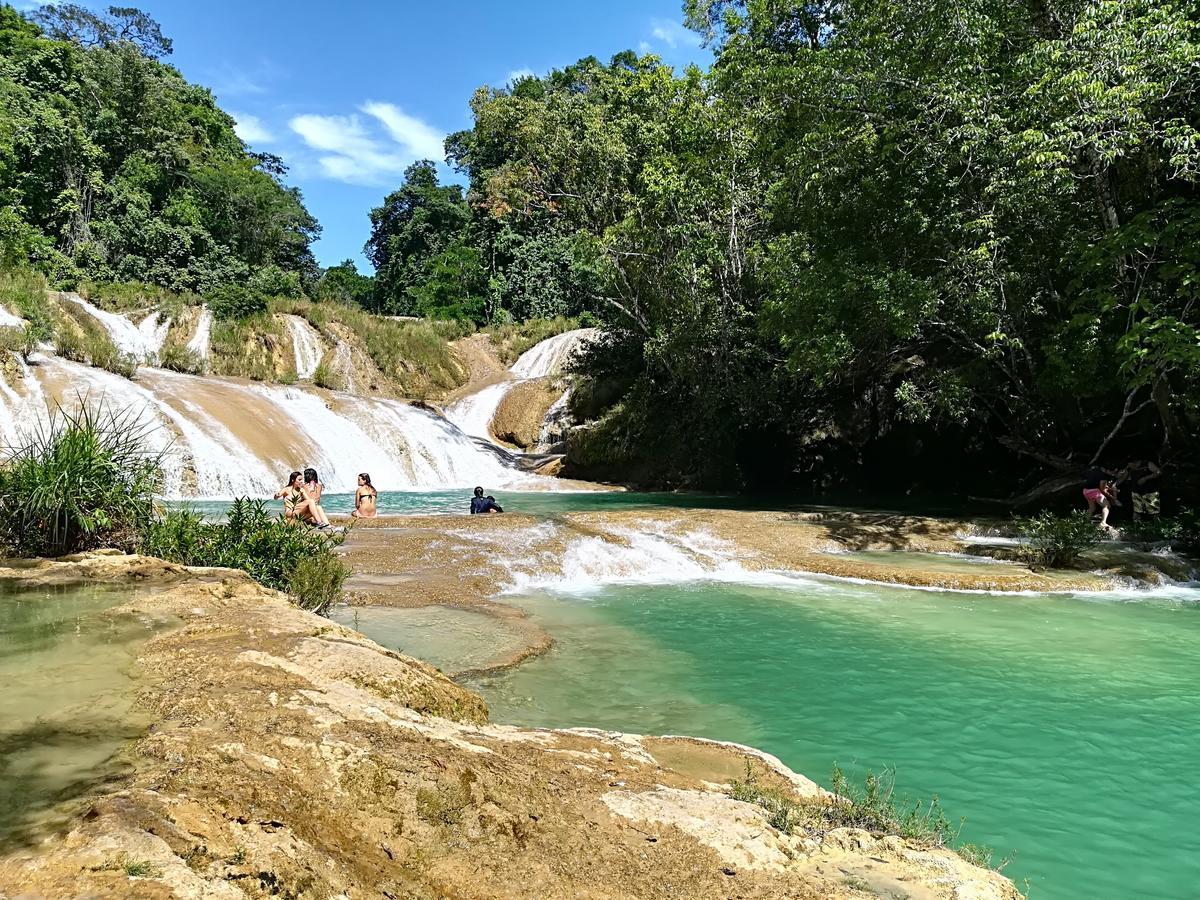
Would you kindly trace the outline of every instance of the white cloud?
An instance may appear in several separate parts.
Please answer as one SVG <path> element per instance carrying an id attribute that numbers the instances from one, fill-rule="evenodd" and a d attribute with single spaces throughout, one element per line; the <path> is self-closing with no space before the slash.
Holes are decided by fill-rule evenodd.
<path id="1" fill-rule="evenodd" d="M 660 19 L 656 19 L 651 22 L 651 36 L 671 49 L 676 49 L 679 45 L 697 47 L 701 45 L 702 39 L 699 34 L 688 29 L 678 22 Z"/>
<path id="2" fill-rule="evenodd" d="M 242 140 L 249 144 L 262 144 L 269 143 L 275 140 L 275 136 L 266 125 L 256 116 L 231 111 L 229 114 L 235 119 L 235 131 Z"/>
<path id="3" fill-rule="evenodd" d="M 649 42 L 642 40 L 644 41 L 639 42 L 638 49 L 639 55 L 645 55 L 650 54 L 654 51 L 652 46 Z"/>
<path id="4" fill-rule="evenodd" d="M 404 148 L 416 158 L 427 158 L 438 161 L 444 158 L 444 143 L 445 135 L 439 133 L 425 122 L 408 115 L 392 103 L 368 102 L 361 109 L 381 122 L 393 140 Z"/>
<path id="5" fill-rule="evenodd" d="M 534 72 L 529 67 L 523 67 L 509 72 L 506 78 L 505 84 L 510 85 L 518 81 L 523 79 L 536 77 Z"/>
<path id="6" fill-rule="evenodd" d="M 390 103 L 368 102 L 359 109 L 381 125 L 386 136 L 373 131 L 359 115 L 342 116 L 302 115 L 291 118 L 289 127 L 301 137 L 309 148 L 319 152 L 318 163 L 323 174 L 330 179 L 356 184 L 375 185 L 383 183 L 400 174 L 412 163 L 419 159 L 429 158 L 438 161 L 444 157 L 443 136 L 426 123 L 406 114 L 398 107 Z"/>

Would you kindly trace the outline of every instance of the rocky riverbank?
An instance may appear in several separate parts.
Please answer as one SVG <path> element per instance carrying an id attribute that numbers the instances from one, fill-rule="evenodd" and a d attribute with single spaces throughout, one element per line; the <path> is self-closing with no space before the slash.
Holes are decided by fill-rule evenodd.
<path id="1" fill-rule="evenodd" d="M 148 639 L 136 654 L 141 700 L 154 725 L 128 752 L 131 775 L 74 801 L 76 813 L 68 829 L 32 830 L 0 860 L 0 896 L 43 897 L 376 897 L 859 897 L 886 894 L 919 897 L 1017 897 L 1009 881 L 943 850 L 857 830 L 805 826 L 789 836 L 769 826 L 763 808 L 730 798 L 724 786 L 749 764 L 764 784 L 802 803 L 818 803 L 821 789 L 772 758 L 744 748 L 678 738 L 647 738 L 589 731 L 531 730 L 488 724 L 485 702 L 424 663 L 385 650 L 348 629 L 298 610 L 237 572 L 185 569 L 141 558 L 104 555 L 0 570 L 7 584 L 65 583 L 86 579 L 141 585 L 125 611 L 175 619 L 178 626 Z"/>

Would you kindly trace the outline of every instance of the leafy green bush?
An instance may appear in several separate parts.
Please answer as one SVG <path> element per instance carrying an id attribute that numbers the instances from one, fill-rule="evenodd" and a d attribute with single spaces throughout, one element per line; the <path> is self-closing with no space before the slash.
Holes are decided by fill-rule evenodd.
<path id="1" fill-rule="evenodd" d="M 1200 511 L 1192 509 L 1184 509 L 1176 516 L 1159 516 L 1139 519 L 1122 529 L 1123 533 L 1128 539 L 1141 543 L 1166 544 L 1176 551 L 1191 554 L 1200 552 Z"/>
<path id="2" fill-rule="evenodd" d="M 205 300 L 214 317 L 221 321 L 241 320 L 266 311 L 268 307 L 268 301 L 264 294 L 241 285 L 227 284 L 211 289 L 205 296 Z"/>
<path id="3" fill-rule="evenodd" d="M 1100 542 L 1102 535 L 1100 528 L 1086 512 L 1078 511 L 1062 516 L 1047 511 L 1029 518 L 1018 518 L 1015 523 L 1018 530 L 1026 538 L 1021 548 L 1021 556 L 1032 564 L 1050 567 L 1062 567 L 1069 566 L 1076 562 L 1082 553 L 1094 547 Z"/>
<path id="4" fill-rule="evenodd" d="M 249 290 L 265 296 L 299 297 L 303 294 L 300 276 L 298 272 L 286 272 L 277 265 L 267 265 L 254 271 L 248 283 Z"/>
<path id="5" fill-rule="evenodd" d="M 0 543 L 5 551 L 22 556 L 54 556 L 107 546 L 132 549 L 140 526 L 153 516 L 153 499 L 161 480 L 160 456 L 146 449 L 147 428 L 130 412 L 119 413 L 81 401 L 81 411 L 71 413 L 58 407 L 47 424 L 39 426 L 0 468 Z"/>
<path id="6" fill-rule="evenodd" d="M 289 593 L 301 608 L 321 614 L 340 594 L 348 571 L 334 551 L 344 538 L 339 535 L 327 535 L 270 514 L 264 502 L 238 498 L 230 507 L 225 522 L 210 522 L 190 510 L 173 510 L 147 523 L 142 530 L 140 549 L 144 553 L 188 565 L 234 568 L 246 571 L 261 584 Z"/>

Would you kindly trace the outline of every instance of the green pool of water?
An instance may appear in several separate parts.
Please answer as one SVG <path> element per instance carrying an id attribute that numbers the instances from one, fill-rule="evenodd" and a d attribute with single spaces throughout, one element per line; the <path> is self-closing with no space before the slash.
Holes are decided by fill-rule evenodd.
<path id="1" fill-rule="evenodd" d="M 907 551 L 871 550 L 832 554 L 840 559 L 853 560 L 899 569 L 956 574 L 962 573 L 973 574 L 998 573 L 1011 575 L 1019 570 L 1016 564 L 973 555 Z"/>
<path id="2" fill-rule="evenodd" d="M 505 661 L 525 646 L 526 642 L 520 631 L 503 621 L 487 614 L 447 607 L 398 608 L 341 606 L 331 610 L 329 617 L 340 624 L 358 630 L 382 646 L 431 663 L 447 672 L 453 672 L 485 667 Z"/>
<path id="3" fill-rule="evenodd" d="M 121 774 L 117 755 L 124 745 L 143 731 L 147 720 L 134 709 L 133 651 L 156 627 L 136 616 L 103 613 L 129 599 L 130 590 L 91 586 L 65 589 L 0 590 L 0 754 L 0 849 L 29 837 L 33 830 L 56 820 L 64 811 L 62 804 Z"/>
<path id="4" fill-rule="evenodd" d="M 962 839 L 992 846 L 1000 857 L 1016 854 L 1006 873 L 1037 898 L 1128 897 L 1195 898 L 1200 887 L 1200 843 L 1195 836 L 1196 763 L 1200 758 L 1200 611 L 1183 590 L 1173 599 L 1136 602 L 1065 596 L 1005 596 L 910 590 L 812 579 L 789 588 L 708 584 L 607 587 L 584 598 L 545 594 L 518 599 L 557 639 L 554 650 L 507 673 L 475 679 L 497 721 L 536 726 L 590 726 L 646 733 L 693 734 L 758 746 L 825 784 L 835 762 L 860 781 L 867 771 L 895 767 L 899 792 L 915 798 L 938 794 L 950 817 L 967 816 Z"/>

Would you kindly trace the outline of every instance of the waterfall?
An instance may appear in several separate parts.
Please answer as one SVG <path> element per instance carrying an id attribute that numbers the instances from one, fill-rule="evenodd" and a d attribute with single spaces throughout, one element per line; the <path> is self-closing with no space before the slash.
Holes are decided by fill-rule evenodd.
<path id="1" fill-rule="evenodd" d="M 600 333 L 596 328 L 584 328 L 565 332 L 541 342 L 522 354 L 510 370 L 513 375 L 521 379 L 528 379 L 557 376 L 588 341 L 593 340 Z"/>
<path id="2" fill-rule="evenodd" d="M 445 410 L 445 416 L 465 433 L 494 442 L 490 428 L 492 419 L 507 393 L 520 382 L 558 376 L 586 342 L 594 339 L 599 333 L 598 329 L 586 328 L 568 331 L 540 342 L 522 354 L 509 370 L 513 379 L 489 386 L 450 405 Z M 555 415 L 555 422 L 566 413 L 566 394 L 548 410 L 540 442 L 547 443 L 552 435 L 551 413 Z"/>
<path id="3" fill-rule="evenodd" d="M 76 304 L 103 327 L 119 352 L 133 357 L 140 362 L 153 359 L 161 347 L 165 338 L 169 322 L 159 325 L 159 313 L 153 313 L 138 326 L 124 316 L 100 309 L 73 292 L 60 295 L 63 300 Z"/>
<path id="4" fill-rule="evenodd" d="M 514 381 L 505 381 L 487 387 L 456 402 L 445 409 L 445 417 L 465 433 L 491 441 L 490 423 L 505 395 L 520 382 Z"/>
<path id="5" fill-rule="evenodd" d="M 0 305 L 0 327 L 6 327 L 25 328 L 25 320 L 15 315 L 2 305 Z"/>
<path id="6" fill-rule="evenodd" d="M 313 465 L 330 492 L 353 491 L 358 473 L 367 470 L 380 490 L 425 490 L 469 488 L 480 482 L 495 488 L 553 486 L 556 482 L 507 467 L 503 458 L 479 445 L 440 416 L 400 401 L 353 396 L 342 392 L 321 393 L 307 387 L 245 384 L 232 380 L 185 375 L 145 366 L 132 381 L 109 372 L 49 356 L 24 370 L 20 385 L 0 381 L 0 445 L 17 446 L 21 433 L 47 416 L 47 407 L 58 401 L 67 407 L 103 400 L 111 411 L 128 411 L 147 432 L 149 449 L 163 454 L 165 496 L 170 498 L 225 499 L 244 495 L 265 497 L 281 487 L 289 471 Z"/>
<path id="7" fill-rule="evenodd" d="M 324 347 L 320 336 L 307 320 L 295 315 L 284 315 L 292 340 L 297 378 L 304 380 L 311 379 L 324 356 Z"/>
<path id="8" fill-rule="evenodd" d="M 147 356 L 156 356 L 161 350 L 170 328 L 171 320 L 156 310 L 147 316 L 137 326 L 139 332 L 142 336 L 150 352 Z"/>
<path id="9" fill-rule="evenodd" d="M 210 353 L 210 339 L 213 320 L 213 315 L 206 305 L 200 309 L 194 334 L 186 346 L 186 349 L 203 360 L 208 360 Z"/>

